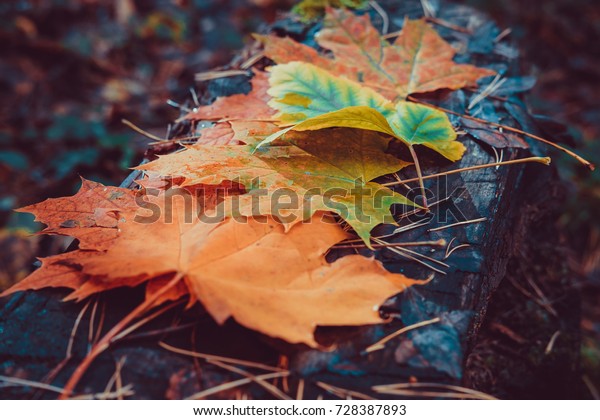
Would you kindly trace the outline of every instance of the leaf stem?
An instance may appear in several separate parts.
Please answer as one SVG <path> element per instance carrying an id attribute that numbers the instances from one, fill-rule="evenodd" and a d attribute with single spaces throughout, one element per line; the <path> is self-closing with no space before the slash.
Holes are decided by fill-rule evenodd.
<path id="1" fill-rule="evenodd" d="M 401 247 L 408 247 L 415 246 L 413 247 L 428 246 L 445 246 L 447 242 L 443 239 L 435 241 L 405 242 L 393 242 L 388 245 L 382 244 L 372 244 L 371 247 L 374 248 Z M 354 249 L 360 247 L 366 247 L 368 246 L 364 243 L 346 244 L 346 242 L 341 242 L 340 244 L 332 246 L 331 249 Z"/>
<path id="2" fill-rule="evenodd" d="M 177 273 L 169 283 L 148 297 L 139 305 L 130 312 L 127 316 L 122 319 L 94 345 L 75 370 L 67 382 L 59 398 L 60 399 L 66 399 L 70 397 L 79 382 L 93 361 L 112 344 L 113 340 L 119 333 L 123 331 L 128 324 L 151 308 L 155 301 L 166 292 L 178 284 L 183 277 L 183 273 Z"/>
<path id="3" fill-rule="evenodd" d="M 424 209 L 427 211 L 429 210 L 427 202 L 425 189 L 424 185 L 422 172 L 420 166 L 418 158 L 412 144 L 409 144 L 408 146 L 412 157 L 415 164 L 415 167 L 418 177 L 422 194 L 422 200 Z"/>
<path id="4" fill-rule="evenodd" d="M 433 174 L 415 178 L 405 179 L 404 180 L 380 184 L 384 186 L 388 187 L 417 181 L 422 182 L 422 180 L 435 178 L 447 175 L 468 171 L 513 164 L 526 163 L 531 162 L 549 165 L 552 160 L 548 157 L 531 157 L 527 158 L 517 159 L 514 160 L 478 165 Z"/>
<path id="5" fill-rule="evenodd" d="M 595 170 L 595 165 L 572 151 L 566 148 L 548 140 L 538 136 L 513 127 L 507 126 L 482 119 L 463 114 L 419 100 L 409 95 L 406 100 L 417 103 L 454 115 L 470 120 L 496 127 L 502 128 L 504 130 L 510 131 L 529 137 L 554 147 L 576 159 L 591 170 Z"/>

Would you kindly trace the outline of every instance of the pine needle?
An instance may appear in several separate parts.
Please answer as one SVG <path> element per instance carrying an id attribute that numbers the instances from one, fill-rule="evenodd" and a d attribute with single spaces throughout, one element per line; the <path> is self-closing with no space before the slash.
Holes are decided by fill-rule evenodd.
<path id="1" fill-rule="evenodd" d="M 578 160 L 579 162 L 583 164 L 591 170 L 595 170 L 595 165 L 578 155 L 574 152 L 549 140 L 545 139 L 541 137 L 516 128 L 492 122 L 482 119 L 463 114 L 421 101 L 409 95 L 407 100 L 417 103 L 454 115 L 474 121 L 492 126 L 501 128 L 505 130 L 514 132 L 542 142 L 558 149 Z"/>
<path id="2" fill-rule="evenodd" d="M 96 343 L 92 347 L 88 353 L 76 368 L 67 382 L 62 393 L 58 399 L 67 399 L 73 392 L 75 388 L 83 376 L 95 359 L 107 349 L 109 348 L 114 337 L 118 335 L 133 321 L 147 312 L 161 296 L 175 286 L 181 281 L 183 276 L 181 273 L 177 273 L 166 285 L 151 295 L 146 297 L 146 299 L 116 324 Z"/>
<path id="3" fill-rule="evenodd" d="M 526 158 L 512 160 L 472 166 L 428 175 L 422 177 L 423 180 L 436 178 L 447 175 L 469 171 L 474 170 L 484 169 L 492 167 L 524 163 L 539 163 L 549 165 L 552 160 L 548 157 L 530 157 Z M 398 185 L 410 182 L 420 181 L 420 178 L 412 178 L 399 181 L 379 184 L 383 186 L 391 186 Z"/>
<path id="4" fill-rule="evenodd" d="M 195 74 L 194 78 L 196 82 L 200 82 L 229 77 L 238 76 L 240 75 L 249 76 L 248 70 L 237 70 L 233 69 L 233 70 L 212 71 L 200 72 Z"/>
<path id="5" fill-rule="evenodd" d="M 408 326 L 406 326 L 387 336 L 373 344 L 367 347 L 363 352 L 368 353 L 384 349 L 386 343 L 404 333 L 418 328 L 436 323 L 442 319 L 440 317 L 436 317 L 429 320 L 422 321 Z"/>
<path id="6" fill-rule="evenodd" d="M 218 393 L 224 391 L 232 389 L 248 384 L 252 382 L 252 380 L 248 378 L 241 379 L 221 384 L 212 388 L 208 389 L 202 391 L 192 395 L 183 399 L 188 400 L 196 400 L 203 399 L 207 397 Z M 255 376 L 255 379 L 267 380 L 282 377 L 289 375 L 289 372 L 272 372 L 274 373 L 269 373 Z"/>
<path id="7" fill-rule="evenodd" d="M 192 357 L 199 358 L 206 360 L 212 360 L 244 366 L 254 368 L 270 371 L 279 372 L 285 372 L 285 370 L 274 366 L 270 366 L 265 364 L 238 359 L 227 357 L 203 353 L 196 352 L 178 348 L 162 342 L 158 345 L 172 352 Z"/>
<path id="8" fill-rule="evenodd" d="M 487 217 L 483 217 L 481 218 L 475 219 L 458 222 L 452 224 L 446 225 L 440 227 L 429 229 L 428 228 L 428 232 L 434 232 L 454 227 L 463 225 L 479 223 L 486 221 L 487 221 Z"/>
<path id="9" fill-rule="evenodd" d="M 304 379 L 299 379 L 296 394 L 296 400 L 303 400 L 304 393 L 304 389 L 305 383 Z"/>
<path id="10" fill-rule="evenodd" d="M 324 382 L 319 381 L 315 383 L 317 386 L 334 395 L 342 399 L 350 399 L 355 398 L 363 400 L 374 400 L 374 398 L 370 396 L 360 392 L 347 389 L 331 385 Z"/>
<path id="11" fill-rule="evenodd" d="M 391 395 L 397 395 L 423 397 L 436 398 L 436 397 L 449 398 L 489 400 L 496 400 L 497 398 L 485 393 L 465 387 L 453 385 L 436 383 L 400 383 L 385 385 L 372 386 L 373 391 L 380 393 Z M 423 388 L 447 390 L 451 392 L 429 391 L 419 391 Z"/>
<path id="12" fill-rule="evenodd" d="M 276 387 L 265 380 L 251 373 L 239 368 L 230 365 L 226 363 L 214 360 L 208 359 L 207 358 L 206 362 L 222 368 L 229 371 L 239 374 L 245 377 L 251 381 L 256 383 L 274 396 L 282 400 L 291 400 L 292 398 Z"/>
<path id="13" fill-rule="evenodd" d="M 431 270 L 446 276 L 447 273 L 411 255 L 403 250 L 392 247 L 389 247 L 390 243 L 375 238 L 371 238 L 376 242 L 388 246 L 388 250 L 410 260 L 414 261 L 430 269 Z"/>

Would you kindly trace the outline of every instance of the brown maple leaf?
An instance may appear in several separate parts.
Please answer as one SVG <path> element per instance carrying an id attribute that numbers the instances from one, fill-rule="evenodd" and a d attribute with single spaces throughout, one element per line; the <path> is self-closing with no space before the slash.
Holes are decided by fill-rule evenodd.
<path id="1" fill-rule="evenodd" d="M 115 187 L 107 186 L 88 180 L 82 179 L 82 186 L 75 196 L 68 198 L 51 198 L 39 203 L 21 208 L 15 211 L 33 213 L 38 221 L 48 225 L 41 233 L 63 235 L 76 237 L 80 241 L 79 248 L 84 249 L 104 250 L 109 247 L 118 234 L 118 224 L 135 214 L 139 207 L 135 201 L 135 194 L 131 191 Z"/>
<path id="2" fill-rule="evenodd" d="M 330 264 L 323 256 L 331 246 L 348 237 L 347 233 L 324 212 L 317 213 L 308 223 L 298 224 L 286 233 L 282 225 L 270 217 L 233 219 L 208 222 L 196 216 L 198 209 L 177 194 L 170 195 L 169 190 L 144 197 L 144 207 L 112 227 L 95 226 L 90 229 L 115 231 L 109 246 L 104 241 L 95 248 L 92 235 L 86 230 L 85 237 L 90 246 L 88 250 L 78 250 L 44 260 L 42 267 L 22 282 L 4 293 L 46 287 L 67 287 L 76 290 L 68 298 L 80 298 L 115 287 L 138 285 L 149 281 L 148 292 L 154 304 L 160 301 L 179 298 L 187 291 L 201 302 L 216 321 L 222 323 L 231 317 L 244 326 L 290 342 L 318 346 L 312 334 L 317 325 L 361 325 L 383 322 L 376 310 L 385 300 L 416 282 L 402 275 L 387 272 L 378 261 L 357 255 L 343 257 Z M 106 186 L 86 182 L 79 193 L 73 197 L 55 199 L 51 207 L 30 207 L 40 219 L 52 226 L 60 225 L 66 220 L 89 220 L 88 208 L 105 201 Z M 49 232 L 78 237 L 81 228 L 73 227 Z M 113 189 L 126 197 L 134 198 L 134 192 L 124 189 Z M 172 284 L 178 289 L 164 289 L 174 279 L 182 280 Z M 84 213 L 80 218 L 74 209 L 80 205 Z"/>
<path id="3" fill-rule="evenodd" d="M 39 259 L 42 263 L 41 267 L 22 280 L 3 292 L 0 296 L 5 296 L 19 291 L 32 290 L 37 290 L 47 288 L 62 287 L 73 290 L 79 289 L 87 280 L 87 276 L 81 274 L 80 266 L 67 263 L 64 258 L 64 254 Z"/>
<path id="4" fill-rule="evenodd" d="M 465 64 L 458 64 L 453 61 L 455 50 L 444 40 L 423 20 L 406 20 L 402 31 L 393 43 L 384 40 L 370 22 L 368 15 L 358 16 L 344 9 L 328 9 L 324 24 L 325 28 L 317 34 L 316 39 L 320 46 L 334 53 L 333 59 L 317 55 L 311 48 L 287 38 L 272 36 L 260 37 L 265 46 L 265 55 L 280 64 L 296 61 L 309 61 L 337 75 L 342 75 L 371 87 L 391 100 L 405 99 L 409 94 L 416 93 L 429 92 L 440 89 L 457 89 L 467 86 L 475 85 L 479 78 L 495 74 L 494 71 Z"/>

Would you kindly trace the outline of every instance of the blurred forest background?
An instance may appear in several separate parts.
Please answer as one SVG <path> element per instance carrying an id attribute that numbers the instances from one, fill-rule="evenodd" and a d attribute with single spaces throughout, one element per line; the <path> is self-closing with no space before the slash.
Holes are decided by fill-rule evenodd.
<path id="1" fill-rule="evenodd" d="M 120 121 L 125 118 L 160 137 L 165 137 L 167 126 L 180 112 L 167 104 L 168 98 L 181 103 L 190 97 L 189 88 L 195 86 L 201 95 L 207 86 L 194 83 L 194 74 L 227 64 L 238 49 L 251 42 L 251 32 L 259 32 L 287 11 L 295 2 L 290 0 L 14 0 L 0 3 L 0 149 L 0 290 L 22 278 L 34 268 L 35 257 L 58 253 L 66 244 L 30 234 L 39 229 L 29 214 L 14 213 L 13 209 L 52 197 L 69 195 L 77 191 L 79 176 L 117 186 L 141 159 L 149 140 L 127 128 Z M 510 37 L 521 50 L 522 74 L 535 76 L 538 82 L 527 98 L 532 113 L 546 115 L 568 124 L 579 153 L 600 165 L 600 9 L 598 0 L 549 0 L 538 2 L 524 2 L 516 0 L 468 0 L 463 2 L 491 14 L 501 29 L 511 28 Z M 600 170 L 591 173 L 565 156 L 558 159 L 559 169 L 568 186 L 569 198 L 560 222 L 564 233 L 564 246 L 570 250 L 572 268 L 578 275 L 583 298 L 582 359 L 585 379 L 592 397 L 600 380 Z"/>

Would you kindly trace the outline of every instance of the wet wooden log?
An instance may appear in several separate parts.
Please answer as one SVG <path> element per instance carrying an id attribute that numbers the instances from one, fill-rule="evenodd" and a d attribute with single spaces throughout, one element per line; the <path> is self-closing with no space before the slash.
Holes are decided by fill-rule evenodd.
<path id="1" fill-rule="evenodd" d="M 95 395 L 114 390 L 128 398 L 184 398 L 203 392 L 206 397 L 237 398 L 245 394 L 253 398 L 296 397 L 300 387 L 304 398 L 347 396 L 349 391 L 377 398 L 405 398 L 417 396 L 443 396 L 446 391 L 440 384 L 425 395 L 422 388 L 396 388 L 384 385 L 415 382 L 462 385 L 505 398 L 569 397 L 576 394 L 577 357 L 578 297 L 569 290 L 569 277 L 557 248 L 558 234 L 554 226 L 560 206 L 561 187 L 553 167 L 526 163 L 464 172 L 426 181 L 430 203 L 438 202 L 429 214 L 402 221 L 402 226 L 414 226 L 393 239 L 402 242 L 443 239 L 448 246 L 414 248 L 419 252 L 444 263 L 426 261 L 438 270 L 429 284 L 415 288 L 386 303 L 383 313 L 394 320 L 381 326 L 354 328 L 319 328 L 318 339 L 331 350 L 315 350 L 286 344 L 249 331 L 231 321 L 218 327 L 199 305 L 185 312 L 179 303 L 129 336 L 117 342 L 94 363 L 77 388 L 78 393 Z M 60 388 L 100 334 L 128 313 L 142 298 L 142 290 L 109 291 L 86 304 L 63 303 L 64 290 L 45 290 L 15 294 L 0 300 L 0 392 L 3 398 L 55 398 Z M 498 42 L 499 29 L 486 17 L 464 6 L 442 3 L 435 11 L 438 32 L 458 49 L 458 60 L 496 69 L 513 81 L 513 90 L 506 90 L 502 99 L 486 98 L 468 111 L 472 115 L 528 130 L 542 130 L 520 104 L 523 82 L 516 71 L 517 54 L 506 38 Z M 488 143 L 499 145 L 524 142 L 494 128 L 474 126 L 451 114 L 452 122 L 462 130 L 461 139 L 469 150 L 461 161 L 451 165 L 424 149 L 419 152 L 428 174 L 495 162 L 500 155 L 504 161 L 549 153 L 544 147 L 530 142 L 531 148 L 494 148 Z M 220 365 L 218 360 L 177 353 L 174 348 L 278 366 L 290 372 L 273 382 L 280 393 L 253 380 L 214 394 L 211 388 L 245 377 Z M 379 1 L 389 18 L 391 32 L 399 29 L 405 16 L 416 18 L 423 16 L 421 1 Z M 375 252 L 389 270 L 426 278 L 433 271 L 392 251 L 388 248 Z M 465 90 L 425 96 L 421 99 L 463 114 L 477 93 Z M 320 24 L 305 25 L 286 18 L 273 25 L 274 32 L 308 42 Z M 206 93 L 234 94 L 247 88 L 248 77 L 236 76 L 203 84 Z M 375 351 L 369 346 L 404 327 L 425 324 L 404 332 Z M 227 364 L 255 375 L 279 374 L 260 368 L 244 366 L 228 360 Z M 372 10 L 368 11 L 376 27 L 381 27 L 382 17 Z M 547 353 L 550 340 L 557 330 L 561 336 Z M 380 227 L 375 234 L 389 234 L 394 227 Z M 561 371 L 561 377 L 552 379 L 546 371 Z M 517 308 L 524 309 L 517 317 L 509 314 Z M 534 319 L 522 320 L 524 310 Z M 530 303 L 538 309 L 527 312 Z"/>

